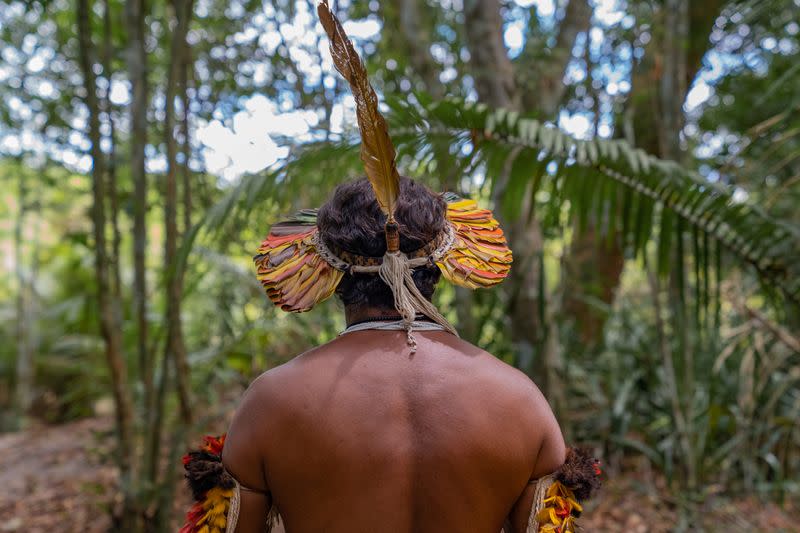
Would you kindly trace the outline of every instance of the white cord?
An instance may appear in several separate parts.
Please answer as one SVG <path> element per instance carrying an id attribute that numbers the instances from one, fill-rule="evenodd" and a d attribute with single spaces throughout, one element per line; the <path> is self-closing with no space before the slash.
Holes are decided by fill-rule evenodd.
<path id="1" fill-rule="evenodd" d="M 358 323 L 350 326 L 338 334 L 339 336 L 359 331 L 375 330 L 382 331 L 406 331 L 409 337 L 409 344 L 411 347 L 411 353 L 415 353 L 417 348 L 416 340 L 411 334 L 411 330 L 420 331 L 449 331 L 448 328 L 435 322 L 423 321 L 414 321 L 409 324 L 404 323 L 401 319 L 400 321 L 373 321 Z"/>

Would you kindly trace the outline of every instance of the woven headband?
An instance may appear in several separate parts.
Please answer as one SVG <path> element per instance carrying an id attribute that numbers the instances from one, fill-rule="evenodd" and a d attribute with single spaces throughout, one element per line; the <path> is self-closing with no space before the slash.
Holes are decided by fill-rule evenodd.
<path id="1" fill-rule="evenodd" d="M 326 0 L 320 0 L 317 13 L 330 41 L 330 49 L 336 70 L 349 82 L 356 104 L 356 113 L 362 141 L 361 158 L 377 201 L 387 220 L 385 227 L 387 253 L 381 258 L 360 256 L 327 246 L 316 225 L 317 210 L 304 210 L 273 226 L 254 258 L 258 277 L 272 302 L 289 312 L 305 312 L 332 295 L 344 275 L 359 273 L 378 275 L 392 290 L 395 305 L 409 333 L 409 343 L 413 345 L 411 325 L 417 314 L 423 314 L 455 334 L 454 329 L 431 303 L 419 293 L 411 275 L 414 268 L 437 265 L 445 278 L 458 285 L 470 288 L 491 287 L 507 277 L 513 257 L 497 221 L 489 210 L 479 208 L 476 202 L 445 192 L 447 226 L 443 232 L 417 252 L 406 254 L 399 250 L 399 228 L 393 214 L 400 192 L 400 177 L 395 165 L 395 154 L 386 123 L 378 108 L 378 101 L 361 60 L 336 17 L 331 13 Z"/>
<path id="2" fill-rule="evenodd" d="M 359 273 L 378 274 L 385 257 L 376 257 L 364 256 L 343 251 L 335 251 L 326 246 L 318 231 L 313 238 L 313 243 L 319 253 L 327 263 L 336 269 L 351 275 Z M 455 232 L 449 222 L 443 231 L 432 241 L 414 252 L 405 253 L 409 267 L 414 268 L 426 266 L 434 266 L 452 247 L 455 241 Z"/>

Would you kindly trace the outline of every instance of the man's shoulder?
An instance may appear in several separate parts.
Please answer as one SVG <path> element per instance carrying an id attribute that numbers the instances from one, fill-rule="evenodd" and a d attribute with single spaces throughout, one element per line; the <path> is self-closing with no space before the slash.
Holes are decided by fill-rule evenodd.
<path id="1" fill-rule="evenodd" d="M 493 375 L 514 389 L 519 389 L 519 393 L 534 394 L 540 392 L 532 379 L 524 372 L 508 363 L 501 358 L 481 348 L 461 339 L 458 339 L 452 346 L 453 349 L 475 358 L 489 375 Z"/>
<path id="2" fill-rule="evenodd" d="M 250 384 L 245 394 L 257 396 L 262 399 L 266 396 L 272 397 L 286 389 L 287 383 L 291 381 L 297 374 L 297 356 L 286 362 L 271 368 L 263 372 L 254 379 Z"/>
<path id="3" fill-rule="evenodd" d="M 492 391 L 492 397 L 499 400 L 504 400 L 510 405 L 517 406 L 516 411 L 524 411 L 535 412 L 544 409 L 549 410 L 549 406 L 543 395 L 533 380 L 524 372 L 491 353 L 462 339 L 456 339 L 448 344 L 455 354 L 460 354 L 466 357 L 459 357 L 460 364 L 464 366 L 466 379 L 473 381 L 481 381 L 484 387 L 489 387 Z"/>
<path id="4" fill-rule="evenodd" d="M 287 361 L 263 372 L 252 381 L 246 391 L 246 395 L 254 395 L 263 400 L 277 400 L 293 390 L 293 384 L 308 377 L 308 364 L 324 354 L 329 348 L 329 343 L 320 346 L 314 347 L 293 357 Z"/>
<path id="5" fill-rule="evenodd" d="M 542 442 L 546 441 L 563 450 L 563 439 L 557 422 L 555 418 L 550 404 L 534 381 L 528 374 L 487 352 L 482 352 L 490 358 L 487 360 L 493 369 L 488 373 L 492 381 L 491 386 L 495 392 L 492 396 L 503 408 L 503 412 L 507 415 L 511 415 L 517 428 L 523 430 L 530 438 L 529 442 L 538 450 Z"/>

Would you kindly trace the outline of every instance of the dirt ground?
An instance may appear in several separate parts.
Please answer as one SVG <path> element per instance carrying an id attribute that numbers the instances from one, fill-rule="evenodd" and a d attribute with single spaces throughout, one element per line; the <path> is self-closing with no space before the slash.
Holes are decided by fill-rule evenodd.
<path id="1" fill-rule="evenodd" d="M 111 422 L 104 419 L 88 419 L 65 425 L 33 428 L 23 432 L 0 435 L 0 532 L 51 533 L 99 533 L 108 531 L 107 510 L 113 502 L 116 479 L 114 468 L 103 464 Z M 605 483 L 600 498 L 588 505 L 582 521 L 584 532 L 659 533 L 677 531 L 679 520 L 675 505 L 649 473 L 632 472 Z M 692 531 L 725 532 L 800 532 L 800 506 L 797 502 L 780 506 L 753 498 L 727 499 L 717 498 L 703 504 L 698 510 L 695 520 L 684 526 Z M 176 517 L 176 529 L 180 517 Z"/>

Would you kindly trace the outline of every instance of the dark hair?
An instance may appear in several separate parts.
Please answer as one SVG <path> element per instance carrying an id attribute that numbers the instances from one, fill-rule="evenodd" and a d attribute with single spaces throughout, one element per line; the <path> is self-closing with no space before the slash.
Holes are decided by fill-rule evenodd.
<path id="1" fill-rule="evenodd" d="M 335 190 L 331 199 L 320 208 L 317 221 L 320 236 L 329 248 L 363 256 L 381 258 L 386 252 L 385 228 L 386 217 L 377 203 L 374 192 L 366 177 L 340 184 Z M 441 196 L 434 194 L 423 185 L 403 176 L 400 180 L 400 194 L 395 210 L 395 216 L 400 232 L 400 250 L 406 253 L 418 250 L 436 238 L 445 228 L 446 205 Z M 344 305 L 366 306 L 390 309 L 394 307 L 394 299 L 390 288 L 375 274 L 345 274 L 335 291 Z M 438 266 L 415 268 L 413 275 L 414 282 L 424 297 L 430 299 L 441 274 Z"/>

